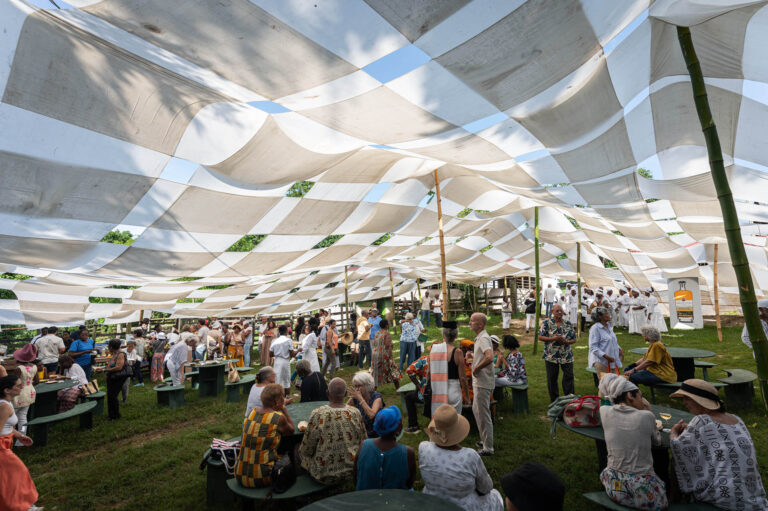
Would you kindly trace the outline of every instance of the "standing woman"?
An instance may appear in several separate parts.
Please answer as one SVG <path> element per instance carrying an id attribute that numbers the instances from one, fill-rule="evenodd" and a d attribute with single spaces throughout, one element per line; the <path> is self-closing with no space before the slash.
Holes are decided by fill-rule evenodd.
<path id="1" fill-rule="evenodd" d="M 245 344 L 240 325 L 239 324 L 235 324 L 228 341 L 230 341 L 227 353 L 229 359 L 237 359 L 236 367 L 245 367 L 244 358 L 244 344 Z"/>
<path id="2" fill-rule="evenodd" d="M 294 330 L 294 335 L 295 339 L 298 343 L 299 347 L 301 346 L 302 339 L 305 334 L 305 321 L 304 316 L 299 316 L 296 323 Z"/>
<path id="3" fill-rule="evenodd" d="M 124 383 L 129 376 L 128 371 L 126 353 L 121 350 L 121 343 L 120 339 L 111 339 L 108 344 L 108 349 L 111 355 L 111 359 L 107 367 L 101 370 L 106 373 L 107 387 L 108 420 L 115 420 L 120 418 L 118 396 L 122 388 Z"/>
<path id="4" fill-rule="evenodd" d="M 274 362 L 274 370 L 276 374 L 276 383 L 283 387 L 286 397 L 289 395 L 291 383 L 290 376 L 290 359 L 296 355 L 293 349 L 293 342 L 288 336 L 288 327 L 283 324 L 278 328 L 279 336 L 275 341 L 270 344 L 270 348 Z"/>
<path id="5" fill-rule="evenodd" d="M 525 308 L 526 320 L 526 333 L 530 333 L 529 332 L 530 327 L 535 325 L 535 319 L 536 297 L 535 291 L 531 291 L 529 295 L 525 300 L 523 304 Z"/>
<path id="6" fill-rule="evenodd" d="M 460 414 L 464 406 L 471 406 L 470 395 L 463 350 L 454 346 L 458 333 L 458 323 L 454 321 L 443 321 L 442 340 L 432 343 L 429 359 L 430 374 L 429 379 L 432 393 L 430 417 L 435 413 L 437 408 L 445 404 L 451 405 Z"/>
<path id="7" fill-rule="evenodd" d="M 618 326 L 622 328 L 627 328 L 629 323 L 628 316 L 628 310 L 627 306 L 629 298 L 625 289 L 619 289 L 619 296 L 616 300 L 616 308 L 618 320 Z"/>
<path id="8" fill-rule="evenodd" d="M 276 325 L 273 319 L 269 319 L 267 323 L 267 328 L 264 333 L 264 339 L 260 355 L 261 366 L 271 366 L 272 364 L 270 353 L 270 346 L 272 341 L 278 334 Z"/>
<path id="9" fill-rule="evenodd" d="M 399 382 L 401 375 L 393 358 L 392 348 L 393 348 L 391 335 L 388 331 L 388 320 L 382 320 L 380 324 L 380 329 L 377 333 L 372 342 L 373 353 L 372 362 L 372 371 L 374 380 L 374 384 L 377 389 L 387 383 L 393 383 L 396 390 L 399 388 Z"/>
<path id="10" fill-rule="evenodd" d="M 612 314 L 609 309 L 598 307 L 593 314 L 594 323 L 589 332 L 589 344 L 588 367 L 594 367 L 598 374 L 602 373 L 613 372 L 619 375 L 619 370 L 622 366 L 623 355 L 623 351 L 618 344 L 617 338 L 611 327 Z"/>
<path id="11" fill-rule="evenodd" d="M 509 297 L 504 297 L 501 310 L 502 316 L 503 329 L 507 330 L 510 328 L 510 324 L 512 316 L 512 308 L 511 303 Z"/>
<path id="12" fill-rule="evenodd" d="M 302 359 L 310 362 L 311 372 L 320 372 L 320 367 L 317 355 L 317 351 L 318 341 L 316 329 L 317 327 L 317 320 L 312 317 L 304 327 L 304 337 L 300 339 L 301 345 Z"/>
<path id="13" fill-rule="evenodd" d="M 20 511 L 41 509 L 34 505 L 38 498 L 38 493 L 32 480 L 28 470 L 24 464 L 12 451 L 14 440 L 25 446 L 33 445 L 33 440 L 13 427 L 19 422 L 11 402 L 20 395 L 24 386 L 21 380 L 15 375 L 0 377 L 0 468 L 0 509 L 7 510 Z"/>
<path id="14" fill-rule="evenodd" d="M 652 287 L 645 289 L 645 294 L 647 302 L 646 308 L 647 316 L 647 325 L 655 327 L 660 332 L 666 333 L 668 330 L 659 306 L 659 300 L 653 295 L 654 289 Z"/>
<path id="15" fill-rule="evenodd" d="M 154 382 L 163 380 L 164 374 L 164 369 L 163 364 L 166 351 L 165 350 L 167 340 L 164 334 L 160 333 L 152 343 L 153 355 L 150 368 L 151 380 Z"/>
<path id="16" fill-rule="evenodd" d="M 30 405 L 35 402 L 36 394 L 34 386 L 39 382 L 39 378 L 38 367 L 35 361 L 37 354 L 37 347 L 31 344 L 27 344 L 23 348 L 16 350 L 13 354 L 14 359 L 18 362 L 18 368 L 22 385 L 21 392 L 15 394 L 13 401 L 13 405 L 16 410 L 15 413 L 18 419 L 18 430 L 22 432 L 26 432 L 27 417 Z"/>
<path id="17" fill-rule="evenodd" d="M 640 334 L 642 328 L 647 324 L 646 305 L 646 301 L 645 297 L 641 296 L 637 289 L 633 289 L 631 293 L 632 297 L 629 303 L 629 333 L 631 334 L 635 333 Z"/>

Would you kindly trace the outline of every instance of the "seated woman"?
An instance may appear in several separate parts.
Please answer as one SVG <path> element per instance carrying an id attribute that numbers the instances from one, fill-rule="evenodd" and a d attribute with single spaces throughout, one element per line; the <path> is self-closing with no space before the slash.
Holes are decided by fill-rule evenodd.
<path id="1" fill-rule="evenodd" d="M 524 357 L 519 350 L 520 345 L 518 340 L 512 335 L 504 335 L 502 339 L 503 347 L 509 351 L 507 358 L 501 358 L 504 368 L 497 374 L 496 381 L 496 386 L 499 387 L 527 384 L 527 376 Z"/>
<path id="2" fill-rule="evenodd" d="M 424 485 L 423 493 L 437 496 L 450 501 L 467 511 L 502 511 L 504 507 L 500 493 L 493 489 L 493 483 L 477 451 L 458 445 L 466 438 L 470 428 L 468 420 L 456 412 L 455 408 L 449 405 L 441 405 L 435 412 L 426 432 L 431 441 L 421 442 L 419 446 L 419 466 Z"/>
<path id="3" fill-rule="evenodd" d="M 607 448 L 607 465 L 601 474 L 601 480 L 608 496 L 616 503 L 634 509 L 662 510 L 668 507 L 665 484 L 655 473 L 653 468 L 652 445 L 661 445 L 660 432 L 656 429 L 655 417 L 649 405 L 636 385 L 617 374 L 607 373 L 601 379 L 599 385 L 599 393 L 610 400 L 613 406 L 601 406 L 599 410 Z"/>
<path id="4" fill-rule="evenodd" d="M 300 402 L 327 401 L 327 386 L 324 378 L 319 371 L 312 372 L 310 362 L 303 359 L 296 364 L 296 371 L 301 381 L 300 391 L 301 393 L 301 398 Z"/>
<path id="5" fill-rule="evenodd" d="M 356 407 L 360 412 L 365 424 L 367 434 L 369 438 L 374 438 L 378 436 L 374 429 L 374 420 L 377 414 L 384 406 L 382 394 L 376 391 L 373 378 L 369 372 L 365 371 L 358 371 L 354 376 L 352 380 L 353 388 L 349 389 L 350 398 L 347 402 L 347 405 Z"/>
<path id="6" fill-rule="evenodd" d="M 285 408 L 283 388 L 278 384 L 270 384 L 265 386 L 261 394 L 262 406 L 252 410 L 244 422 L 241 443 L 241 448 L 235 468 L 235 476 L 240 485 L 251 488 L 262 487 L 270 487 L 272 467 L 279 457 L 277 449 L 283 435 L 294 434 L 294 425 L 290 416 Z"/>
<path id="7" fill-rule="evenodd" d="M 402 429 L 402 419 L 400 409 L 395 406 L 389 406 L 378 413 L 374 422 L 374 428 L 379 438 L 365 439 L 355 457 L 353 477 L 356 481 L 356 490 L 381 489 L 412 489 L 416 474 L 415 451 L 410 447 L 397 443 L 397 437 Z"/>
<path id="8" fill-rule="evenodd" d="M 58 414 L 74 408 L 78 399 L 82 393 L 81 386 L 89 384 L 84 371 L 79 365 L 78 366 L 70 355 L 66 354 L 59 357 L 59 369 L 62 375 L 77 381 L 76 386 L 58 391 L 57 397 L 58 403 Z"/>
<path id="9" fill-rule="evenodd" d="M 672 359 L 665 345 L 660 342 L 661 338 L 659 330 L 652 326 L 646 326 L 641 329 L 641 333 L 645 341 L 651 343 L 643 357 L 634 364 L 628 365 L 623 375 L 629 376 L 630 381 L 636 384 L 652 384 L 668 382 L 673 383 L 677 381 L 677 376 Z"/>
<path id="10" fill-rule="evenodd" d="M 252 386 L 250 391 L 245 414 L 245 417 L 248 417 L 253 409 L 262 407 L 261 395 L 264 389 L 267 385 L 276 383 L 276 374 L 274 370 L 271 366 L 263 366 L 258 372 L 256 376 L 256 384 Z M 292 404 L 293 398 L 285 398 L 285 405 Z"/>
<path id="11" fill-rule="evenodd" d="M 709 383 L 698 379 L 689 379 L 682 383 L 680 390 L 672 393 L 670 397 L 680 397 L 688 411 L 696 416 L 687 424 L 681 420 L 671 430 L 669 443 L 675 461 L 674 465 L 681 492 L 692 494 L 697 501 L 709 503 L 719 508 L 753 511 L 768 509 L 768 502 L 758 466 L 754 445 L 747 427 L 739 417 L 726 413 L 724 405 L 720 400 L 716 388 Z"/>

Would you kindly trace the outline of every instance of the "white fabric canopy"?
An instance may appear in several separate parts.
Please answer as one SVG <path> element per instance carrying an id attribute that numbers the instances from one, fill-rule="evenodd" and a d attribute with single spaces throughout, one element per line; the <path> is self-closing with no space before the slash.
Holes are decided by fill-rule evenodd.
<path id="1" fill-rule="evenodd" d="M 260 0 L 147 2 L 142 0 L 70 0 L 71 8 L 57 9 L 43 1 L 3 0 L 0 13 L 0 270 L 34 276 L 26 281 L 0 279 L 0 288 L 12 289 L 19 300 L 0 300 L 0 324 L 67 324 L 100 317 L 129 321 L 140 310 L 161 310 L 182 316 L 233 315 L 303 311 L 343 302 L 344 265 L 350 265 L 350 300 L 361 301 L 390 295 L 388 269 L 392 267 L 397 296 L 413 291 L 416 279 L 441 280 L 433 170 L 441 177 L 448 280 L 478 283 L 504 274 L 530 274 L 533 261 L 533 206 L 541 205 L 542 273 L 550 277 L 575 278 L 575 242 L 582 242 L 582 275 L 591 286 L 619 280 L 664 291 L 667 277 L 698 275 L 707 301 L 713 284 L 711 243 L 721 243 L 721 262 L 728 259 L 720 211 L 674 23 L 690 25 L 706 81 L 759 295 L 768 294 L 768 267 L 762 223 L 767 219 L 765 129 L 768 124 L 768 64 L 763 55 L 768 37 L 768 7 L 764 1 L 627 1 L 341 0 L 318 2 Z M 725 303 L 737 304 L 735 279 L 726 262 L 719 266 Z M 131 247 L 99 241 L 115 227 L 139 234 Z M 227 249 L 247 234 L 267 236 L 250 252 L 231 252 Z M 304 179 L 315 183 L 304 197 L 286 197 L 291 185 Z M 327 248 L 312 248 L 331 234 L 344 236 Z M 89 297 L 119 298 L 123 303 L 90 303 Z M 604 269 L 600 256 L 617 262 L 618 271 Z M 657 179 L 645 179 L 635 170 L 649 168 Z M 387 242 L 372 244 L 390 232 Z"/>

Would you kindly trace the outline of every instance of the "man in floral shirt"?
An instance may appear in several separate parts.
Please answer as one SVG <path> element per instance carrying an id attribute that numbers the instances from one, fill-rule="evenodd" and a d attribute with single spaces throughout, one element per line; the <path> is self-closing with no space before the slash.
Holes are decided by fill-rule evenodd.
<path id="1" fill-rule="evenodd" d="M 576 341 L 576 333 L 572 324 L 563 318 L 563 308 L 558 304 L 553 306 L 552 317 L 543 322 L 539 334 L 539 339 L 545 343 L 542 357 L 545 361 L 548 391 L 550 396 L 550 401 L 554 401 L 559 396 L 558 387 L 558 374 L 561 369 L 563 373 L 562 386 L 564 394 L 574 394 L 573 353 L 571 347 Z"/>
<path id="2" fill-rule="evenodd" d="M 403 394 L 403 399 L 405 400 L 408 417 L 408 427 L 405 431 L 409 433 L 419 433 L 417 404 L 423 403 L 423 394 L 426 387 L 429 374 L 429 353 L 426 353 L 407 367 L 406 372 L 416 387 L 416 390 L 407 392 Z"/>

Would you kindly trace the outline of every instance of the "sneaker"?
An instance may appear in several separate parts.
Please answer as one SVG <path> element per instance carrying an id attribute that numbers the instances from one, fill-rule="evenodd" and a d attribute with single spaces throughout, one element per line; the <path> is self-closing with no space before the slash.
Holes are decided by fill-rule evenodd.
<path id="1" fill-rule="evenodd" d="M 483 449 L 478 449 L 477 451 L 480 456 L 492 456 L 494 453 L 494 451 Z"/>
<path id="2" fill-rule="evenodd" d="M 479 442 L 476 442 L 476 447 L 481 448 L 481 450 L 484 446 L 484 445 L 481 441 L 477 441 Z"/>
<path id="3" fill-rule="evenodd" d="M 418 434 L 420 432 L 420 428 L 416 427 L 410 427 L 405 430 L 406 433 L 414 434 Z"/>
<path id="4" fill-rule="evenodd" d="M 144 385 L 144 383 L 138 383 L 133 386 L 135 387 L 143 387 Z"/>

